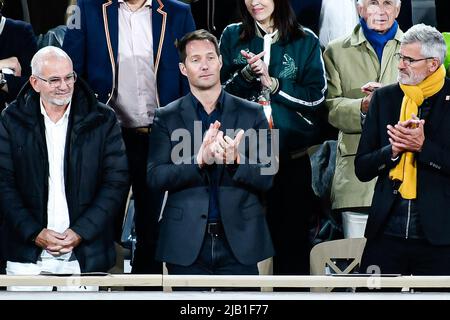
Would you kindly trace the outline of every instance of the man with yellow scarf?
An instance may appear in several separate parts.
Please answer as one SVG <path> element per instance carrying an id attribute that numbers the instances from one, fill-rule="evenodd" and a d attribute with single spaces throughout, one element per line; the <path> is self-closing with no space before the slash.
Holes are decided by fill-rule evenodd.
<path id="1" fill-rule="evenodd" d="M 355 172 L 360 181 L 367 181 L 378 177 L 366 227 L 365 235 L 368 240 L 362 258 L 360 272 L 365 273 L 416 275 L 450 275 L 450 79 L 445 78 L 445 70 L 442 64 L 446 54 L 446 46 L 442 36 L 435 28 L 421 24 L 412 27 L 403 36 L 398 57 L 398 83 L 375 90 L 364 126 L 355 161 Z"/>

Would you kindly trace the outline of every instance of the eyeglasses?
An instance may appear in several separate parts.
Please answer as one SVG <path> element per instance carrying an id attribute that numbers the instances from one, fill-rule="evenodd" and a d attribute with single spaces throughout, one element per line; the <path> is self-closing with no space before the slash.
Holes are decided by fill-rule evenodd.
<path id="1" fill-rule="evenodd" d="M 400 61 L 401 60 L 407 66 L 409 66 L 414 63 L 417 62 L 429 59 L 434 59 L 434 57 L 429 57 L 418 59 L 410 58 L 412 57 L 405 56 L 399 53 L 395 53 L 394 56 L 396 59 Z"/>
<path id="2" fill-rule="evenodd" d="M 77 76 L 75 72 L 73 72 L 62 78 L 58 77 L 53 77 L 46 79 L 36 75 L 32 75 L 35 77 L 47 83 L 48 83 L 51 88 L 56 88 L 61 86 L 63 81 L 69 86 L 74 84 L 76 82 Z"/>

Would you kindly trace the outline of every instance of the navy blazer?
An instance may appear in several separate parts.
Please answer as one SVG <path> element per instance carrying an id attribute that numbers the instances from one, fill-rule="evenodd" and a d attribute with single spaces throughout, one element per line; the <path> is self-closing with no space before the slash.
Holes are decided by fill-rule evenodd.
<path id="1" fill-rule="evenodd" d="M 193 122 L 199 121 L 190 93 L 165 107 L 157 110 L 149 141 L 150 147 L 148 161 L 147 177 L 150 188 L 161 192 L 168 191 L 168 196 L 160 223 L 160 231 L 156 254 L 158 260 L 185 266 L 192 264 L 196 259 L 200 251 L 206 230 L 209 203 L 208 180 L 208 170 L 199 168 L 194 161 L 202 140 L 201 121 L 196 129 Z M 244 265 L 253 264 L 272 256 L 274 251 L 266 220 L 260 198 L 261 192 L 268 190 L 272 186 L 273 175 L 263 175 L 260 170 L 271 165 L 268 161 L 265 165 L 259 158 L 250 165 L 248 160 L 248 149 L 255 147 L 257 151 L 262 142 L 255 139 L 247 139 L 252 142 L 246 143 L 246 154 L 241 154 L 241 164 L 237 168 L 220 165 L 221 170 L 218 192 L 218 198 L 220 217 L 230 247 L 237 260 Z M 267 121 L 261 107 L 256 104 L 225 93 L 221 119 L 221 129 L 225 134 L 227 129 L 253 129 L 257 132 L 261 129 L 266 129 L 268 133 L 265 142 L 270 146 L 270 133 Z M 181 132 L 177 129 L 185 129 L 185 133 L 189 133 L 191 139 L 181 139 L 185 149 L 182 156 L 183 161 L 172 158 L 172 151 L 179 147 L 179 139 Z M 172 137 L 179 137 L 172 141 Z M 194 143 L 195 138 L 200 139 Z"/>
<path id="2" fill-rule="evenodd" d="M 5 107 L 5 103 L 9 103 L 15 100 L 22 86 L 27 82 L 31 72 L 31 60 L 37 49 L 36 39 L 31 25 L 25 22 L 6 18 L 6 22 L 3 31 L 0 36 L 0 60 L 15 57 L 18 59 L 22 69 L 20 78 L 10 74 L 5 75 L 7 81 L 8 93 L 0 89 L 0 111 Z"/>
<path id="3" fill-rule="evenodd" d="M 118 27 L 118 13 L 119 5 L 118 0 L 77 0 L 81 16 L 81 28 L 69 29 L 64 39 L 63 48 L 73 60 L 75 72 L 85 78 L 93 90 L 98 96 L 99 101 L 107 103 L 112 96 L 115 86 L 119 36 Z M 178 52 L 175 46 L 176 41 L 189 32 L 196 29 L 189 5 L 173 0 L 152 0 L 152 27 L 154 60 L 155 72 L 157 76 L 157 90 L 159 106 L 163 106 L 187 93 L 189 89 L 186 81 L 180 72 L 178 67 L 179 59 Z"/>
<path id="4" fill-rule="evenodd" d="M 416 153 L 417 167 L 417 207 L 425 236 L 432 245 L 450 245 L 450 111 L 450 80 L 446 78 L 444 87 L 433 98 L 429 114 L 425 119 L 425 141 L 421 152 Z M 398 123 L 402 100 L 404 95 L 398 84 L 394 84 L 375 90 L 364 126 L 355 161 L 355 171 L 358 178 L 363 182 L 378 177 L 366 227 L 365 236 L 369 239 L 377 236 L 385 224 L 395 198 L 393 182 L 389 177 L 389 171 L 398 163 L 391 160 L 392 149 L 388 139 L 387 124 L 394 125 Z"/>

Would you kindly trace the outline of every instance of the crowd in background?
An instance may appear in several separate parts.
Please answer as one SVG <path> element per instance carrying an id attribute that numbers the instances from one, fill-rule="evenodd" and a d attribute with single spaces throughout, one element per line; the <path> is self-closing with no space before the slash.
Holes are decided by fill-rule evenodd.
<path id="1" fill-rule="evenodd" d="M 365 254 L 365 266 L 377 262 L 380 254 L 375 248 L 404 250 L 403 244 L 391 243 L 393 237 L 405 237 L 394 225 L 406 223 L 406 235 L 431 246 L 414 245 L 418 253 L 448 246 L 446 237 L 433 237 L 429 221 L 421 218 L 421 201 L 394 186 L 403 198 L 392 201 L 392 220 L 375 222 L 373 208 L 383 187 L 376 177 L 404 182 L 390 171 L 408 154 L 419 152 L 428 145 L 421 141 L 420 148 L 407 148 L 408 130 L 423 127 L 423 114 L 412 124 L 397 114 L 393 122 L 406 123 L 403 129 L 390 129 L 392 156 L 387 165 L 368 156 L 381 157 L 383 142 L 367 137 L 366 120 L 373 135 L 381 135 L 373 123 L 381 116 L 372 111 L 380 96 L 399 81 L 403 91 L 395 92 L 399 96 L 411 97 L 403 85 L 419 87 L 424 98 L 417 105 L 437 103 L 434 97 L 447 88 L 443 58 L 433 51 L 408 49 L 416 42 L 427 48 L 431 40 L 441 45 L 438 31 L 450 31 L 447 1 L 395 0 L 142 0 L 124 1 L 81 0 L 75 1 L 47 0 L 5 1 L 1 2 L 0 43 L 0 102 L 2 111 L 0 130 L 0 175 L 1 271 L 10 274 L 39 274 L 47 262 L 65 263 L 62 269 L 49 267 L 54 273 L 106 271 L 113 266 L 113 241 L 120 241 L 127 198 L 126 187 L 132 186 L 136 245 L 133 249 L 132 273 L 162 273 L 162 262 L 167 262 L 170 274 L 258 274 L 256 263 L 273 256 L 273 275 L 309 275 L 309 254 L 313 243 L 340 238 L 363 237 L 369 217 L 370 252 Z M 253 108 L 239 100 L 228 100 L 231 95 L 271 107 L 269 113 L 242 111 L 240 128 L 279 129 L 278 171 L 271 179 L 258 180 L 254 171 L 240 163 L 239 157 L 224 165 L 174 168 L 165 153 L 171 145 L 166 136 L 174 125 L 191 129 L 189 122 L 200 119 L 205 136 L 201 148 L 219 148 L 226 158 L 228 148 L 237 148 L 238 141 L 218 133 L 220 128 L 234 128 L 226 105 L 238 105 L 244 110 Z M 61 94 L 44 86 L 55 89 L 67 85 L 72 101 L 62 104 L 68 113 L 59 114 L 56 121 L 67 119 L 58 162 L 64 165 L 55 172 L 48 133 L 51 129 L 51 109 L 59 104 L 44 96 Z M 89 132 L 79 144 L 93 159 L 74 159 L 78 145 L 69 139 L 76 132 L 78 122 L 100 133 L 96 141 Z M 196 77 L 193 59 L 204 56 L 215 80 L 207 89 Z M 415 82 L 402 82 L 399 75 L 416 62 L 430 64 L 425 77 Z M 445 172 L 434 178 L 445 186 L 447 178 L 446 168 L 429 152 L 428 165 Z M 64 199 L 64 221 L 48 220 L 62 207 L 48 203 L 51 197 Z M 80 14 L 81 28 L 65 28 L 65 22 L 73 11 Z M 41 130 L 34 149 L 36 135 L 19 120 L 31 111 L 27 121 Z M 53 84 L 50 62 L 67 71 Z M 383 258 L 387 270 L 420 273 L 421 268 L 393 267 Z M 431 169 L 415 164 L 402 170 L 419 175 Z M 182 210 L 202 211 L 197 220 L 181 223 L 187 216 Z M 442 86 L 428 84 L 427 78 L 441 75 Z M 41 155 L 44 166 L 33 164 L 33 152 Z M 448 144 L 440 141 L 431 147 L 436 154 Z M 378 172 L 370 171 L 362 161 L 378 165 Z M 359 149 L 361 134 L 369 147 Z M 441 270 L 424 267 L 425 272 L 440 274 Z M 188 104 L 192 109 L 191 117 L 182 113 Z M 196 29 L 209 31 L 184 38 Z M 85 123 L 78 116 L 99 118 Z M 205 92 L 217 97 L 213 102 L 205 98 Z M 429 29 L 415 26 L 421 23 L 436 27 Z M 424 33 L 435 36 L 432 40 L 421 38 Z M 246 208 L 232 206 L 229 201 L 240 203 Z M 73 4 L 79 5 L 75 11 L 66 9 Z M 432 94 L 425 92 L 425 85 L 432 87 Z M 266 119 L 256 125 L 250 119 Z M 54 185 L 54 173 L 62 184 Z M 443 227 L 447 227 L 447 219 L 440 217 Z M 213 264 L 207 264 L 212 249 Z M 409 43 L 403 40 L 408 29 Z M 398 108 L 406 109 L 399 98 Z M 61 195 L 54 188 L 66 189 Z M 201 231 L 194 227 L 201 220 Z M 38 51 L 49 44 L 52 49 Z M 420 56 L 406 55 L 405 50 Z M 184 115 L 183 123 L 176 114 Z M 188 95 L 189 102 L 181 102 Z"/>

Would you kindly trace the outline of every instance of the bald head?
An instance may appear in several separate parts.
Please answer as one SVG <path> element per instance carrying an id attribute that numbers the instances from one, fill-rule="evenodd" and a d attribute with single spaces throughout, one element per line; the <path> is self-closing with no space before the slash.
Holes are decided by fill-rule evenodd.
<path id="1" fill-rule="evenodd" d="M 53 64 L 55 60 L 64 60 L 69 62 L 72 67 L 72 62 L 69 56 L 62 49 L 52 46 L 46 46 L 38 51 L 33 57 L 31 62 L 32 74 L 35 75 L 42 75 L 43 69 L 50 64 Z"/>
<path id="2" fill-rule="evenodd" d="M 34 90 L 39 93 L 42 101 L 47 111 L 54 107 L 58 108 L 62 107 L 66 108 L 70 102 L 74 90 L 74 86 L 76 79 L 76 75 L 73 70 L 73 65 L 69 56 L 62 50 L 56 47 L 49 46 L 41 49 L 36 53 L 32 59 L 32 74 L 30 77 L 30 83 Z"/>

